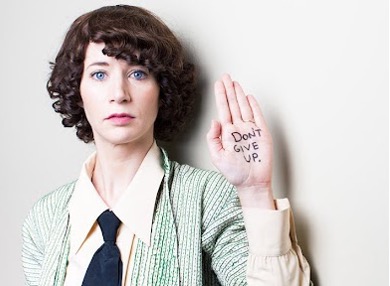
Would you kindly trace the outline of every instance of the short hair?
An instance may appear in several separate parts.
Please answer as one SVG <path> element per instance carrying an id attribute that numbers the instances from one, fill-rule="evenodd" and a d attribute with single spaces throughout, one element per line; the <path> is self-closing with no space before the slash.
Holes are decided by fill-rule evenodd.
<path id="1" fill-rule="evenodd" d="M 190 119 L 193 112 L 195 102 L 196 84 L 195 67 L 187 58 L 183 46 L 171 30 L 153 13 L 141 7 L 121 5 L 103 7 L 92 11 L 80 16 L 73 22 L 65 36 L 63 43 L 54 61 L 50 63 L 52 70 L 47 85 L 47 89 L 51 98 L 55 101 L 52 105 L 55 111 L 61 115 L 64 127 L 75 127 L 77 136 L 87 144 L 94 140 L 91 126 L 88 121 L 81 103 L 80 86 L 84 65 L 84 61 L 87 48 L 90 42 L 104 43 L 105 47 L 102 51 L 105 55 L 125 60 L 130 64 L 143 65 L 153 74 L 160 88 L 158 113 L 154 126 L 154 136 L 157 140 L 170 141 L 181 131 Z"/>

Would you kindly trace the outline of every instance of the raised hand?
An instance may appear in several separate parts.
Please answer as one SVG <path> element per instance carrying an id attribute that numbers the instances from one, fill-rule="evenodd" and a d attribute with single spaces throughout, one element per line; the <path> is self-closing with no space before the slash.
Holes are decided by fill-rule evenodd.
<path id="1" fill-rule="evenodd" d="M 271 134 L 268 129 L 260 108 L 255 98 L 250 95 L 246 95 L 238 82 L 233 82 L 228 74 L 224 74 L 222 78 L 215 83 L 215 91 L 216 103 L 219 116 L 219 121 L 213 121 L 210 129 L 207 135 L 207 139 L 212 162 L 227 179 L 232 184 L 236 186 L 242 205 L 274 209 L 271 183 L 272 179 L 273 146 Z"/>

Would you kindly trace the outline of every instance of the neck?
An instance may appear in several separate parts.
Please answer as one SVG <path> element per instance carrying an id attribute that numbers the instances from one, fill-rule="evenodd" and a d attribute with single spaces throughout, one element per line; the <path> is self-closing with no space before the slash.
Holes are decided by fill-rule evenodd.
<path id="1" fill-rule="evenodd" d="M 131 182 L 143 160 L 154 142 L 153 140 L 152 142 L 140 144 L 107 146 L 103 146 L 96 143 L 97 154 L 95 166 L 92 177 L 92 182 L 100 196 L 105 202 L 109 208 L 112 208 Z"/>

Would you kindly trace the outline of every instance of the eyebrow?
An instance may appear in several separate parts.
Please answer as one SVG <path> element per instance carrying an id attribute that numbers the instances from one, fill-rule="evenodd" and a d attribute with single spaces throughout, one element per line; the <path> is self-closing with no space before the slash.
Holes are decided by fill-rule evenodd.
<path id="1" fill-rule="evenodd" d="M 110 65 L 106 62 L 95 62 L 91 64 L 86 67 L 87 69 L 93 66 L 108 66 Z"/>

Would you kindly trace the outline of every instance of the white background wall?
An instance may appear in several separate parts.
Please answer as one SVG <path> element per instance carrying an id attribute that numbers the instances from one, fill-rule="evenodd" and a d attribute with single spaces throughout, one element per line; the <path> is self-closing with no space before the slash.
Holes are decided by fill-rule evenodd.
<path id="1" fill-rule="evenodd" d="M 388 129 L 389 86 L 388 63 L 388 1 L 337 0 L 319 1 L 306 0 L 240 1 L 215 0 L 211 1 L 167 0 L 153 1 L 126 1 L 148 8 L 160 15 L 188 46 L 200 68 L 203 94 L 196 122 L 175 146 L 170 146 L 174 158 L 182 162 L 209 169 L 213 168 L 208 156 L 205 136 L 211 120 L 216 114 L 212 89 L 213 83 L 223 72 L 228 72 L 260 101 L 275 141 L 275 191 L 278 196 L 288 196 L 292 203 L 296 218 L 300 243 L 311 264 L 316 285 L 326 286 L 351 285 L 357 286 L 388 285 Z M 101 6 L 119 3 L 115 1 L 60 1 L 37 0 L 33 1 L 8 1 L 0 7 L 0 85 L 0 148 L 1 234 L 0 285 L 23 285 L 23 275 L 21 264 L 21 224 L 32 204 L 41 196 L 63 184 L 77 178 L 82 162 L 93 149 L 77 139 L 73 131 L 62 128 L 59 116 L 53 112 L 45 87 L 49 71 L 48 61 L 53 60 L 68 26 L 80 14 Z"/>

